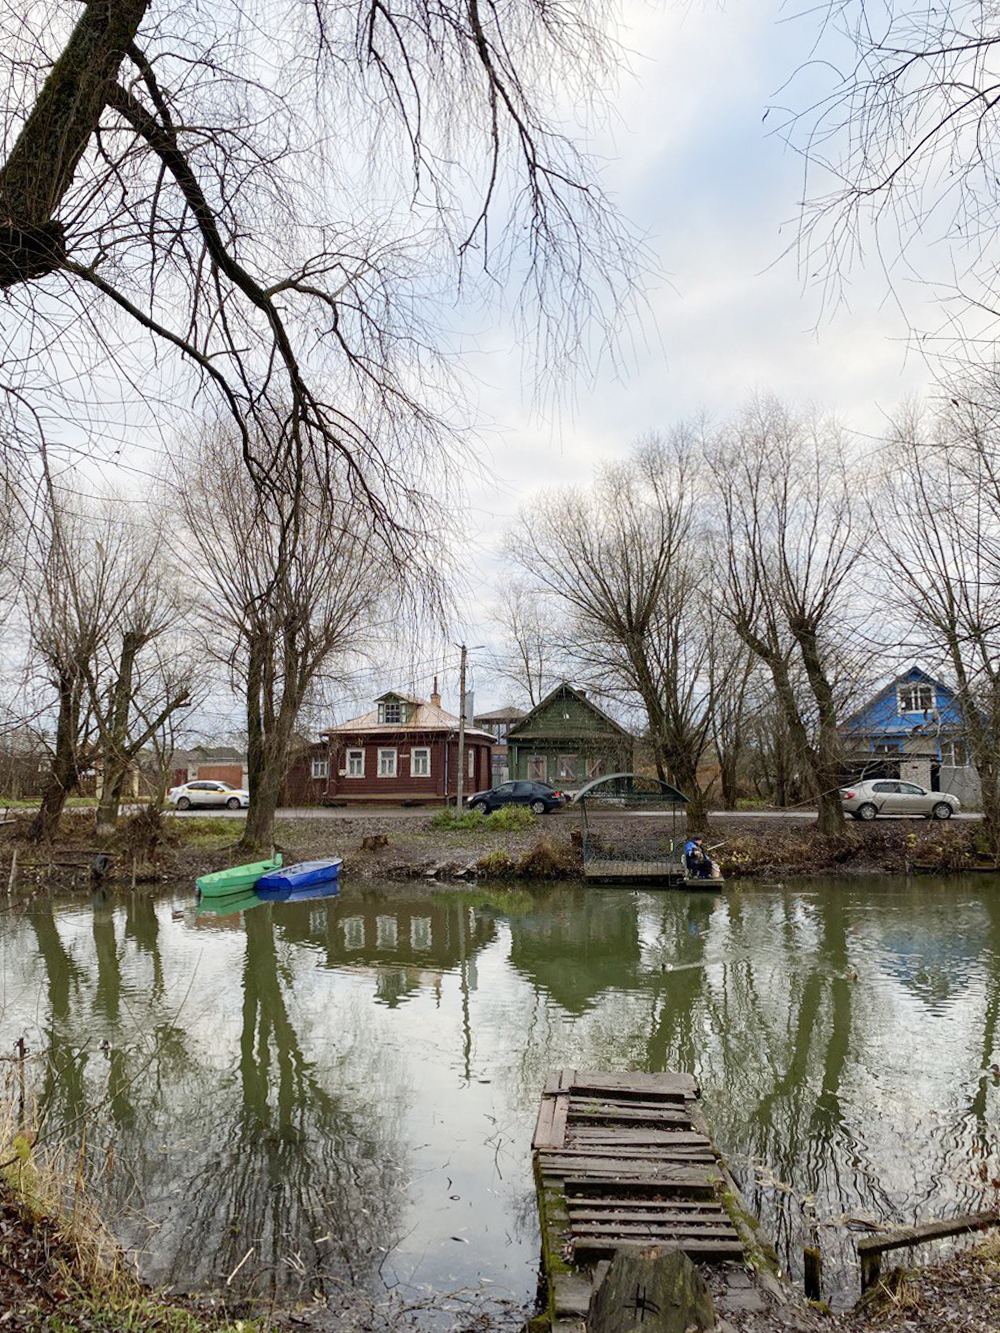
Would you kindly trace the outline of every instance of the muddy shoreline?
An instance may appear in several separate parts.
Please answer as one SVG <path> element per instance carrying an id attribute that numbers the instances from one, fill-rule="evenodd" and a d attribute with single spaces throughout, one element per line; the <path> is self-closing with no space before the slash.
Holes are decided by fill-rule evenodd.
<path id="1" fill-rule="evenodd" d="M 275 841 L 287 862 L 337 855 L 344 857 L 343 875 L 353 881 L 420 879 L 434 881 L 575 879 L 582 875 L 581 821 L 575 810 L 540 818 L 523 831 L 493 831 L 487 818 L 479 828 L 441 831 L 432 826 L 432 815 L 399 817 L 384 811 L 354 815 L 283 817 L 276 826 Z M 991 873 L 999 870 L 985 849 L 982 824 L 972 821 L 945 823 L 903 820 L 865 824 L 845 823 L 843 832 L 831 837 L 820 835 L 813 824 L 794 819 L 716 816 L 706 838 L 728 881 L 750 879 L 765 886 L 808 877 Z M 92 816 L 84 812 L 66 818 L 61 838 L 42 847 L 26 842 L 27 817 L 3 829 L 0 841 L 0 871 L 6 884 L 22 891 L 53 883 L 70 888 L 93 887 L 96 855 L 110 856 L 100 879 L 106 885 L 166 883 L 186 879 L 239 862 L 243 857 L 236 849 L 240 824 L 218 819 L 164 819 L 156 829 L 140 817 L 123 823 L 113 844 L 97 847 L 92 830 Z M 625 817 L 604 821 L 601 835 L 621 839 L 637 826 Z"/>

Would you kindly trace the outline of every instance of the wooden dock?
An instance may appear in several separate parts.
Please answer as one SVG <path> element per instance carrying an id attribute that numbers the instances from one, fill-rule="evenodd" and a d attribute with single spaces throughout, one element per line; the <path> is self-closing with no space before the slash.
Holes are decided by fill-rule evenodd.
<path id="1" fill-rule="evenodd" d="M 683 864 L 677 860 L 634 860 L 606 857 L 596 858 L 584 859 L 583 872 L 586 879 L 597 881 L 637 884 L 652 883 L 675 886 L 682 884 L 686 873 Z"/>
<path id="2" fill-rule="evenodd" d="M 676 1244 L 696 1263 L 722 1266 L 727 1272 L 716 1282 L 721 1308 L 762 1309 L 770 1299 L 788 1300 L 775 1278 L 777 1259 L 743 1209 L 736 1186 L 711 1139 L 700 1108 L 698 1088 L 692 1076 L 680 1073 L 647 1074 L 561 1070 L 549 1074 L 542 1097 L 533 1143 L 534 1166 L 542 1230 L 542 1252 L 553 1328 L 585 1318 L 598 1267 L 622 1245 Z"/>

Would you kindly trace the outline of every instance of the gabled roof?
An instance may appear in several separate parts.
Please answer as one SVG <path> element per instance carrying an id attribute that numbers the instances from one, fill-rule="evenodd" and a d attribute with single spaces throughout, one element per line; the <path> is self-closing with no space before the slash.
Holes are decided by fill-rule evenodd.
<path id="1" fill-rule="evenodd" d="M 475 723 L 482 723 L 496 721 L 522 720 L 527 714 L 525 710 L 512 706 L 507 706 L 489 712 L 475 714 Z"/>
<path id="2" fill-rule="evenodd" d="M 188 749 L 174 751 L 171 758 L 171 763 L 179 765 L 245 762 L 246 752 L 229 745 L 210 746 L 206 745 L 196 745 Z"/>
<path id="3" fill-rule="evenodd" d="M 420 705 L 424 702 L 420 697 L 400 691 L 390 690 L 377 697 L 375 703 L 383 702 L 387 700 L 399 700 L 416 705 Z"/>
<path id="4" fill-rule="evenodd" d="M 951 686 L 915 664 L 879 688 L 867 701 L 840 724 L 839 729 L 842 733 L 894 737 L 954 730 L 964 725 L 962 711 Z M 936 709 L 923 712 L 898 713 L 895 703 L 896 692 L 899 686 L 908 683 L 933 685 L 937 699 Z"/>
<path id="5" fill-rule="evenodd" d="M 426 732 L 457 732 L 461 720 L 440 706 L 416 697 L 389 692 L 376 700 L 376 704 L 388 698 L 400 698 L 415 706 L 406 723 L 379 723 L 378 707 L 362 715 L 330 728 L 327 734 L 332 737 L 339 735 L 363 732 L 381 735 L 393 735 Z M 482 739 L 494 742 L 495 738 L 488 733 L 466 725 L 465 734 L 467 738 Z"/>
<path id="6" fill-rule="evenodd" d="M 556 687 L 508 731 L 508 740 L 517 740 L 521 732 L 529 729 L 531 724 L 551 706 L 560 695 L 570 695 L 602 721 L 609 729 L 613 729 L 630 741 L 635 739 L 630 732 L 590 700 L 584 691 L 578 689 L 567 682 L 562 682 Z"/>

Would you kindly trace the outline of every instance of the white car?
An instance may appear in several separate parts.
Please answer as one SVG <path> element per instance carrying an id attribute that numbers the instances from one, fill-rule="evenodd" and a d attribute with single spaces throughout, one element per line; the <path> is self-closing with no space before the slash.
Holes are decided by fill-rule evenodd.
<path id="1" fill-rule="evenodd" d="M 179 810 L 186 810 L 193 807 L 223 807 L 233 810 L 249 807 L 250 797 L 248 790 L 237 788 L 226 782 L 214 780 L 198 780 L 171 788 L 167 794 L 167 800 Z"/>
<path id="2" fill-rule="evenodd" d="M 859 782 L 839 790 L 844 811 L 857 820 L 870 821 L 881 815 L 908 815 L 940 820 L 949 818 L 961 807 L 958 798 L 948 793 L 930 791 L 917 784 L 900 780 L 879 779 Z"/>

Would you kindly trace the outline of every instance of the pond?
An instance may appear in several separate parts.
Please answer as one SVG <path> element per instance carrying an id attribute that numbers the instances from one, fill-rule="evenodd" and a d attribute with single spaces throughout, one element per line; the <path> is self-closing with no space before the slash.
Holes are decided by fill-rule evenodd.
<path id="1" fill-rule="evenodd" d="M 351 886 L 329 899 L 266 905 L 228 916 L 200 913 L 188 888 L 88 902 L 45 897 L 1 915 L 4 1047 L 26 1038 L 39 1118 L 74 1153 L 85 1136 L 87 1166 L 98 1202 L 147 1280 L 183 1289 L 218 1288 L 287 1300 L 347 1290 L 445 1293 L 470 1288 L 527 1305 L 535 1294 L 539 1243 L 529 1148 L 545 1073 L 558 1067 L 691 1071 L 700 1081 L 708 1120 L 752 1208 L 759 1212 L 794 1277 L 812 1225 L 818 1226 L 828 1295 L 839 1305 L 855 1297 L 854 1240 L 866 1221 L 901 1223 L 997 1205 L 1000 1036 L 1000 885 L 990 876 L 965 880 L 833 881 L 709 894 L 567 885 L 507 893 L 394 884 Z"/>

